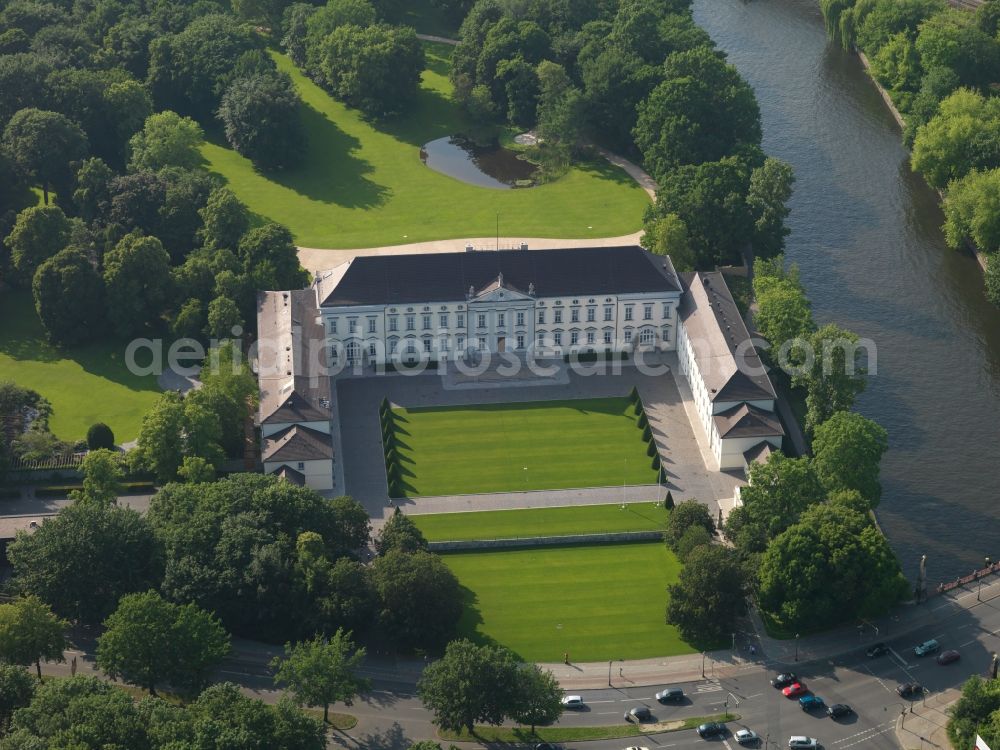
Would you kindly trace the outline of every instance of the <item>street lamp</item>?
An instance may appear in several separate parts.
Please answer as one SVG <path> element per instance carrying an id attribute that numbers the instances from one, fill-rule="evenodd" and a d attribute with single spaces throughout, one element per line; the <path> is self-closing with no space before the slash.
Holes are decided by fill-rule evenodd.
<path id="1" fill-rule="evenodd" d="M 979 580 L 979 584 L 977 594 L 977 601 L 981 601 L 981 594 L 983 578 L 987 575 L 985 569 L 983 574 Z M 984 559 L 984 568 L 988 570 L 991 564 L 991 559 L 988 555 Z"/>
<path id="2" fill-rule="evenodd" d="M 891 705 L 898 705 L 901 709 L 901 717 L 900 728 L 903 728 L 905 722 L 906 708 L 905 704 L 896 702 Z M 887 712 L 888 707 L 884 705 L 883 710 Z"/>
<path id="3" fill-rule="evenodd" d="M 702 665 L 701 674 L 704 679 L 706 676 L 705 670 L 706 652 L 702 651 Z"/>
<path id="4" fill-rule="evenodd" d="M 612 667 L 612 660 L 609 660 L 608 665 L 608 687 L 612 687 L 611 673 Z"/>
<path id="5" fill-rule="evenodd" d="M 798 660 L 798 654 L 799 638 L 800 636 L 797 632 L 795 635 L 795 652 L 794 661 L 797 662 Z"/>

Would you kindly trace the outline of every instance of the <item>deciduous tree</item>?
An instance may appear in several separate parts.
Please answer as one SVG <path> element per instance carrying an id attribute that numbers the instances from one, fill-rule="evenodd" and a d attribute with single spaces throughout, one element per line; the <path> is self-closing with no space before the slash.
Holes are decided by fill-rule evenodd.
<path id="1" fill-rule="evenodd" d="M 787 203 L 791 196 L 794 176 L 791 166 L 787 163 L 769 156 L 762 166 L 752 170 L 747 197 L 747 206 L 754 220 L 754 253 L 756 257 L 773 257 L 781 253 L 784 247 L 784 242 L 790 231 L 785 225 L 785 220 L 790 212 Z"/>
<path id="2" fill-rule="evenodd" d="M 116 333 L 123 338 L 136 334 L 160 315 L 168 302 L 170 294 L 170 258 L 160 241 L 154 237 L 146 237 L 139 233 L 131 233 L 123 238 L 104 258 L 104 280 L 106 289 L 107 315 Z"/>
<path id="3" fill-rule="evenodd" d="M 878 503 L 882 494 L 879 479 L 881 457 L 888 448 L 888 438 L 886 430 L 877 423 L 855 412 L 838 412 L 816 428 L 813 443 L 814 456 L 813 464 L 821 481 L 828 492 L 843 490 L 857 490 L 874 508 Z"/>
<path id="4" fill-rule="evenodd" d="M 35 665 L 39 682 L 42 678 L 41 660 L 57 662 L 65 661 L 63 653 L 67 645 L 65 632 L 70 624 L 55 615 L 49 606 L 35 596 L 29 595 L 11 603 L 0 605 L 0 662 L 23 666 Z"/>
<path id="5" fill-rule="evenodd" d="M 702 648 L 712 648 L 724 643 L 733 629 L 736 620 L 745 610 L 745 589 L 742 569 L 734 551 L 721 545 L 703 545 L 693 550 L 680 574 L 678 582 L 668 587 L 669 600 L 666 611 L 667 622 L 677 627 L 684 640 Z"/>
<path id="6" fill-rule="evenodd" d="M 378 554 L 385 554 L 392 550 L 398 550 L 404 552 L 413 552 L 428 549 L 427 541 L 411 518 L 403 514 L 397 506 L 394 513 L 382 528 L 375 542 L 375 546 Z"/>
<path id="7" fill-rule="evenodd" d="M 88 257 L 76 247 L 67 247 L 43 262 L 34 273 L 32 284 L 32 292 L 36 312 L 49 338 L 56 343 L 70 345 L 83 343 L 98 335 L 104 307 L 104 282 Z"/>
<path id="8" fill-rule="evenodd" d="M 113 505 L 76 503 L 61 510 L 57 516 L 45 520 L 32 535 L 20 534 L 7 550 L 14 572 L 16 585 L 22 592 L 34 594 L 50 605 L 59 616 L 87 623 L 98 623 L 113 610 L 122 595 L 159 585 L 162 574 L 162 552 L 147 521 L 134 510 Z"/>
<path id="9" fill-rule="evenodd" d="M 165 601 L 155 590 L 123 596 L 115 611 L 104 621 L 104 632 L 97 639 L 96 664 L 110 676 L 123 679 L 146 689 L 155 696 L 157 684 L 168 683 L 172 686 L 194 692 L 205 686 L 208 671 L 225 657 L 230 647 L 229 636 L 213 616 L 192 604 L 178 605 Z"/>
<path id="10" fill-rule="evenodd" d="M 130 155 L 129 168 L 134 171 L 145 169 L 155 171 L 167 166 L 171 166 L 192 169 L 198 166 L 201 160 L 199 149 L 204 140 L 204 133 L 200 125 L 189 117 L 183 117 L 172 111 L 164 111 L 153 114 L 146 118 L 143 128 L 130 139 L 129 144 Z"/>
<path id="11" fill-rule="evenodd" d="M 14 267 L 22 278 L 30 282 L 39 266 L 65 248 L 70 241 L 71 224 L 61 209 L 56 206 L 33 206 L 24 209 L 18 214 L 13 228 L 5 241 L 11 252 L 11 257 Z"/>
<path id="12" fill-rule="evenodd" d="M 868 351 L 859 347 L 859 336 L 834 324 L 827 324 L 811 335 L 809 343 L 812 359 L 811 367 L 807 362 L 801 374 L 796 375 L 794 382 L 805 387 L 807 412 L 805 426 L 807 431 L 813 432 L 834 413 L 849 409 L 853 406 L 856 396 L 862 392 L 866 385 L 866 366 L 862 359 L 862 351 Z"/>
<path id="13" fill-rule="evenodd" d="M 299 111 L 300 101 L 287 74 L 258 74 L 234 80 L 227 89 L 222 99 L 218 115 L 223 124 L 226 137 L 232 147 L 264 169 L 277 169 L 293 167 L 301 162 L 306 142 Z"/>
<path id="14" fill-rule="evenodd" d="M 111 504 L 115 503 L 123 488 L 122 482 L 124 474 L 122 469 L 120 455 L 111 450 L 102 448 L 95 450 L 91 450 L 83 459 L 80 470 L 83 475 L 83 485 L 82 490 L 70 493 L 75 501 L 103 504 Z"/>
<path id="15" fill-rule="evenodd" d="M 311 640 L 285 644 L 285 657 L 272 660 L 271 667 L 275 672 L 275 685 L 287 685 L 298 705 L 323 706 L 323 722 L 328 722 L 329 704 L 340 701 L 349 706 L 357 695 L 370 689 L 370 681 L 360 677 L 356 673 L 366 654 L 366 650 L 355 646 L 350 633 L 338 629 L 329 639 L 317 635 Z"/>
<path id="16" fill-rule="evenodd" d="M 60 113 L 32 108 L 19 110 L 5 126 L 2 143 L 20 169 L 41 185 L 45 205 L 49 203 L 49 188 L 53 187 L 60 192 L 66 192 L 71 182 L 73 171 L 71 163 L 85 158 L 88 147 L 86 136 L 78 125 Z"/>

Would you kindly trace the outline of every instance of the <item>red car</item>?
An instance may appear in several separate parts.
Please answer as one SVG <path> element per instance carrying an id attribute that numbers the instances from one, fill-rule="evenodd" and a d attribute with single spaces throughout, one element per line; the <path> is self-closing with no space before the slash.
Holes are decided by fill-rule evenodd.
<path id="1" fill-rule="evenodd" d="M 783 695 L 790 698 L 798 697 L 806 693 L 807 691 L 806 687 L 802 684 L 798 682 L 795 682 L 782 690 Z"/>
<path id="2" fill-rule="evenodd" d="M 958 651 L 954 650 L 946 650 L 937 657 L 938 664 L 943 665 L 950 664 L 960 659 L 960 655 Z"/>

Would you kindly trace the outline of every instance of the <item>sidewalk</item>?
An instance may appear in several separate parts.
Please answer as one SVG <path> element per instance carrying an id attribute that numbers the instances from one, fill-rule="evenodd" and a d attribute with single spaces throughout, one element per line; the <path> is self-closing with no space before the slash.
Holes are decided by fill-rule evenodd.
<path id="1" fill-rule="evenodd" d="M 914 702 L 905 714 L 901 715 L 897 720 L 895 733 L 897 741 L 903 750 L 951 750 L 952 746 L 947 736 L 946 727 L 949 717 L 946 711 L 962 695 L 959 689 L 950 689 L 933 696 L 924 703 Z"/>
<path id="2" fill-rule="evenodd" d="M 876 642 L 891 639 L 946 620 L 977 605 L 977 586 L 969 588 L 960 587 L 920 604 L 907 603 L 898 606 L 890 614 L 859 627 L 855 625 L 846 625 L 826 632 L 797 639 L 779 640 L 767 635 L 762 622 L 755 611 L 750 615 L 760 640 L 760 650 L 766 655 L 768 662 L 775 665 L 790 666 L 794 663 L 828 659 L 847 652 L 862 649 Z M 982 587 L 982 603 L 1000 596 L 1000 578 L 996 577 Z"/>

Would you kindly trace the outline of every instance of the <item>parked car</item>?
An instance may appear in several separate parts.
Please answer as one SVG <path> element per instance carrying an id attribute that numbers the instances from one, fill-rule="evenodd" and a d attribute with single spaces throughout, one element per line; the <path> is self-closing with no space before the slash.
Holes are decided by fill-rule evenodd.
<path id="1" fill-rule="evenodd" d="M 938 664 L 943 665 L 950 664 L 960 659 L 960 653 L 956 650 L 946 650 L 939 654 L 937 658 Z"/>
<path id="2" fill-rule="evenodd" d="M 799 699 L 799 704 L 803 711 L 811 711 L 817 709 L 825 708 L 825 702 L 821 697 L 814 695 L 805 695 Z"/>
<path id="3" fill-rule="evenodd" d="M 940 644 L 933 638 L 922 643 L 914 648 L 914 652 L 916 656 L 921 657 L 931 654 L 939 650 Z"/>
<path id="4" fill-rule="evenodd" d="M 652 716 L 650 709 L 645 706 L 638 706 L 631 709 L 628 715 L 638 721 L 647 721 L 651 720 Z"/>
<path id="5" fill-rule="evenodd" d="M 561 698 L 561 703 L 564 709 L 582 709 L 585 705 L 583 698 L 578 695 L 568 695 Z"/>
<path id="6" fill-rule="evenodd" d="M 697 726 L 697 732 L 701 738 L 705 738 L 722 735 L 726 733 L 726 728 L 725 724 L 717 722 L 711 722 Z"/>
<path id="7" fill-rule="evenodd" d="M 784 696 L 791 698 L 800 696 L 807 692 L 806 686 L 798 682 L 794 682 L 781 690 Z"/>
<path id="8" fill-rule="evenodd" d="M 678 687 L 669 687 L 655 694 L 656 700 L 662 703 L 673 702 L 681 702 L 684 698 L 684 693 L 682 689 Z"/>
<path id="9" fill-rule="evenodd" d="M 897 694 L 904 698 L 917 698 L 923 694 L 923 686 L 917 683 L 905 683 L 903 684 L 897 685 L 896 690 Z"/>
<path id="10" fill-rule="evenodd" d="M 761 738 L 754 731 L 747 729 L 741 729 L 735 732 L 734 737 L 738 744 L 746 746 L 756 746 L 760 744 Z"/>
<path id="11" fill-rule="evenodd" d="M 560 746 L 556 744 L 545 742 L 534 744 L 534 750 L 561 750 Z"/>
<path id="12" fill-rule="evenodd" d="M 783 688 L 796 682 L 798 679 L 794 673 L 783 673 L 771 680 L 771 684 L 776 688 Z"/>
<path id="13" fill-rule="evenodd" d="M 847 704 L 838 703 L 832 705 L 827 708 L 827 714 L 832 718 L 840 718 L 848 716 L 853 713 L 853 709 Z"/>
<path id="14" fill-rule="evenodd" d="M 885 643 L 880 642 L 873 645 L 866 650 L 866 655 L 870 658 L 875 658 L 889 653 L 890 649 Z"/>
<path id="15" fill-rule="evenodd" d="M 817 739 L 805 736 L 790 736 L 788 744 L 789 748 L 797 750 L 800 749 L 815 750 L 820 746 Z"/>

